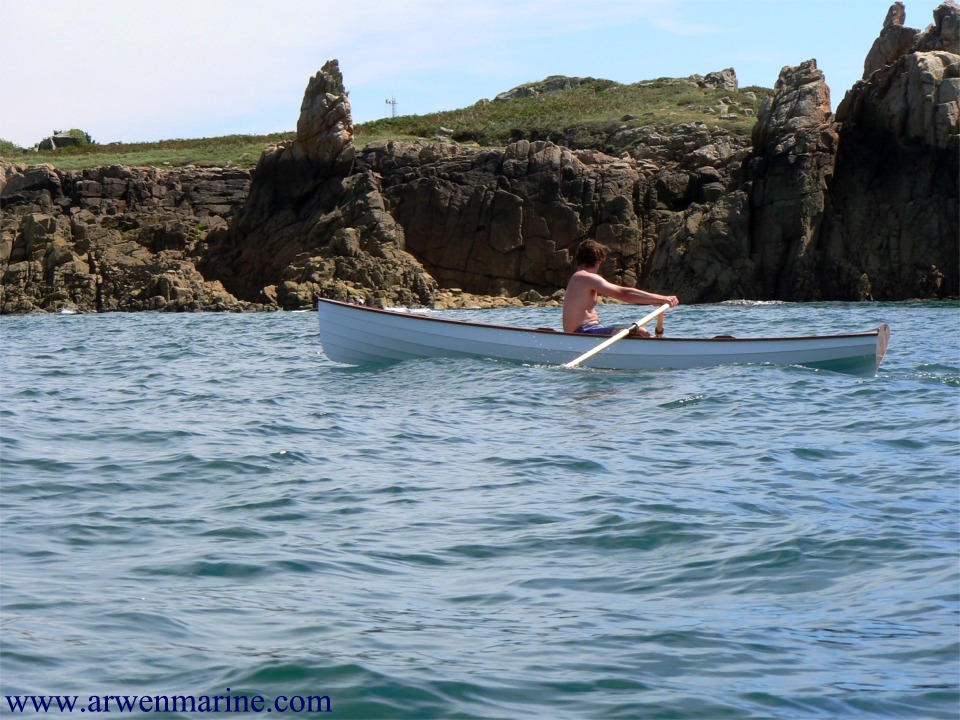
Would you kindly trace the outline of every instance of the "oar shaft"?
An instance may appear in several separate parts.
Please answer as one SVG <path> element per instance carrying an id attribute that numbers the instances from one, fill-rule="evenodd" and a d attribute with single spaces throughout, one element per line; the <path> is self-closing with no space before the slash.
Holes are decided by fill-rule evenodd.
<path id="1" fill-rule="evenodd" d="M 571 368 L 575 367 L 584 361 L 597 354 L 629 334 L 633 331 L 633 325 L 620 331 L 586 353 L 571 361 L 564 364 L 564 368 Z"/>
<path id="2" fill-rule="evenodd" d="M 671 307 L 670 303 L 665 303 L 656 310 L 632 324 L 631 326 L 619 331 L 609 338 L 592 349 L 562 366 L 566 368 L 573 368 L 630 334 L 634 329 L 638 329 L 654 318 L 663 315 L 661 314 Z"/>

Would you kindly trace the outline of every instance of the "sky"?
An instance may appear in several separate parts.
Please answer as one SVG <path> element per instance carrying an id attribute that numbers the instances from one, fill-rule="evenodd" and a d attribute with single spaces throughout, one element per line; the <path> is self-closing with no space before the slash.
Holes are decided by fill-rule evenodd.
<path id="1" fill-rule="evenodd" d="M 879 34 L 891 0 L 449 0 L 0 0 L 0 138 L 30 148 L 55 130 L 82 129 L 100 144 L 294 131 L 307 82 L 329 59 L 338 59 L 356 124 L 391 116 L 393 98 L 397 116 L 463 108 L 525 83 L 556 75 L 602 78 L 627 84 L 662 77 L 684 77 L 734 67 L 740 86 L 774 87 L 781 69 L 815 58 L 825 76 L 834 108 L 862 74 L 864 58 Z M 906 26 L 925 29 L 939 0 L 906 0 Z"/>

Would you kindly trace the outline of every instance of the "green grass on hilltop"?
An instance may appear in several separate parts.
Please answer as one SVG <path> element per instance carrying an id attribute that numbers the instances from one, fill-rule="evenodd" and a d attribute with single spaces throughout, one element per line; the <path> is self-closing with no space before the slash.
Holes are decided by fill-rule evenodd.
<path id="1" fill-rule="evenodd" d="M 395 139 L 436 138 L 442 127 L 452 131 L 452 139 L 459 142 L 475 142 L 483 146 L 501 146 L 520 138 L 562 140 L 572 128 L 596 130 L 601 137 L 617 128 L 651 126 L 668 129 L 684 123 L 702 122 L 725 129 L 736 135 L 750 134 L 756 117 L 737 114 L 734 118 L 723 119 L 705 110 L 716 109 L 724 98 L 731 98 L 755 113 L 770 89 L 750 87 L 735 91 L 701 88 L 690 83 L 668 79 L 625 85 L 606 80 L 590 80 L 575 88 L 499 102 L 482 100 L 464 109 L 383 119 L 355 125 L 355 143 L 362 148 L 374 140 Z M 189 166 L 253 167 L 266 146 L 295 138 L 293 132 L 261 136 L 237 135 L 213 138 L 168 140 L 151 143 L 129 143 L 91 144 L 48 151 L 25 150 L 0 139 L 0 152 L 8 161 L 32 164 L 49 163 L 63 170 L 80 170 L 111 165 L 173 167 Z M 745 95 L 751 91 L 757 96 L 755 102 Z"/>
<path id="2" fill-rule="evenodd" d="M 249 135 L 237 135 L 211 138 L 166 140 L 150 143 L 112 143 L 104 145 L 92 144 L 47 151 L 24 150 L 0 139 L 0 152 L 8 161 L 34 164 L 49 163 L 63 170 L 80 170 L 113 165 L 133 166 L 181 167 L 190 165 L 226 167 L 235 166 L 247 168 L 255 165 L 266 146 L 295 137 L 295 132 L 259 136 Z"/>
<path id="3" fill-rule="evenodd" d="M 422 115 L 381 119 L 358 126 L 358 134 L 381 138 L 400 136 L 435 138 L 440 127 L 453 130 L 452 139 L 461 142 L 474 141 L 482 145 L 503 145 L 522 137 L 544 139 L 561 137 L 568 128 L 579 127 L 613 128 L 625 125 L 671 128 L 681 124 L 701 121 L 724 128 L 737 135 L 749 135 L 755 122 L 755 116 L 738 115 L 735 119 L 721 119 L 715 114 L 705 114 L 706 108 L 716 108 L 722 99 L 729 97 L 756 112 L 762 99 L 772 91 L 754 87 L 734 92 L 720 89 L 703 89 L 686 83 L 664 80 L 625 85 L 603 80 L 592 81 L 576 88 L 498 102 L 481 101 L 471 107 Z M 747 99 L 746 93 L 752 91 L 756 96 L 756 102 Z"/>

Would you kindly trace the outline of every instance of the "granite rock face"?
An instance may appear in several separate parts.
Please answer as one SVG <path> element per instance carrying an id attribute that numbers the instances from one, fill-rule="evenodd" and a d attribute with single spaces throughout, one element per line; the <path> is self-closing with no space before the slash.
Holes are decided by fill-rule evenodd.
<path id="1" fill-rule="evenodd" d="M 600 136 L 572 127 L 560 142 L 522 139 L 502 148 L 471 147 L 450 141 L 380 142 L 356 149 L 349 103 L 337 62 L 329 62 L 308 82 L 294 140 L 267 148 L 253 172 L 230 169 L 105 168 L 77 173 L 0 162 L 0 312 L 143 310 L 247 310 L 312 307 L 320 296 L 378 305 L 458 306 L 478 302 L 558 302 L 571 269 L 572 254 L 582 238 L 597 238 L 612 250 L 602 271 L 612 282 L 679 294 L 685 304 L 735 299 L 826 300 L 934 298 L 960 296 L 960 188 L 960 5 L 946 0 L 925 31 L 907 29 L 903 4 L 893 4 L 865 64 L 865 73 L 831 115 L 829 89 L 814 59 L 782 70 L 773 94 L 756 108 L 757 122 L 749 141 L 699 122 L 665 129 L 624 125 Z M 676 81 L 736 89 L 733 70 Z M 561 78 L 533 88 L 542 93 L 562 89 Z"/>
<path id="2" fill-rule="evenodd" d="M 319 296 L 384 305 L 430 305 L 436 284 L 413 256 L 404 250 L 404 231 L 387 209 L 381 193 L 381 179 L 373 173 L 355 168 L 356 150 L 354 146 L 350 108 L 337 61 L 328 62 L 308 83 L 294 140 L 266 149 L 254 171 L 250 196 L 228 231 L 218 236 L 200 266 L 206 276 L 219 278 L 233 294 L 248 301 L 271 303 L 284 308 L 311 307 Z"/>
<path id="3" fill-rule="evenodd" d="M 320 295 L 377 304 L 450 304 L 467 295 L 528 298 L 544 301 L 566 285 L 573 251 L 584 237 L 595 237 L 612 248 L 605 272 L 618 283 L 656 285 L 656 277 L 645 277 L 660 226 L 673 212 L 694 202 L 714 201 L 724 193 L 750 146 L 723 131 L 708 129 L 705 124 L 680 126 L 672 134 L 645 128 L 643 134 L 616 138 L 624 153 L 618 158 L 590 148 L 575 150 L 550 142 L 521 140 L 503 148 L 475 148 L 451 142 L 374 142 L 361 151 L 353 150 L 351 136 L 332 127 L 349 123 L 349 105 L 334 61 L 309 84 L 303 106 L 315 120 L 309 124 L 302 114 L 296 141 L 266 150 L 255 171 L 249 198 L 229 232 L 218 236 L 202 267 L 205 276 L 219 278 L 231 292 L 248 301 L 275 302 L 283 307 L 307 307 Z M 305 149 L 307 137 L 333 138 L 322 157 Z M 709 76 L 710 84 L 736 83 L 732 70 Z"/>
<path id="4" fill-rule="evenodd" d="M 839 299 L 893 299 L 958 295 L 958 239 L 960 235 L 960 110 L 957 103 L 960 96 L 960 7 L 953 1 L 941 4 L 934 13 L 935 24 L 914 36 L 912 46 L 849 90 L 836 113 L 841 132 L 827 211 L 819 240 L 822 257 L 822 295 Z"/>
<path id="5" fill-rule="evenodd" d="M 750 247 L 756 262 L 759 297 L 767 299 L 812 299 L 819 296 L 816 244 L 823 218 L 839 140 L 838 129 L 832 119 L 829 90 L 814 60 L 793 68 L 784 68 L 777 82 L 774 95 L 761 110 L 753 134 L 753 151 L 747 166 L 746 178 L 750 184 Z"/>
<path id="6" fill-rule="evenodd" d="M 665 224 L 657 241 L 650 272 L 660 286 L 672 286 L 686 302 L 725 300 L 735 297 L 797 301 L 828 299 L 851 300 L 956 297 L 960 292 L 958 265 L 960 241 L 958 96 L 960 92 L 959 5 L 949 0 L 935 9 L 934 22 L 925 32 L 903 30 L 903 6 L 893 5 L 862 79 L 846 95 L 834 118 L 829 111 L 829 91 L 813 60 L 782 70 L 773 95 L 761 107 L 753 135 L 753 146 L 737 181 L 714 203 L 692 203 Z"/>
<path id="7" fill-rule="evenodd" d="M 546 142 L 520 141 L 502 149 L 478 150 L 405 143 L 378 143 L 368 148 L 360 158 L 373 174 L 382 177 L 383 194 L 405 234 L 407 249 L 422 262 L 441 286 L 461 287 L 475 293 L 515 295 L 530 289 L 550 293 L 565 285 L 570 269 L 570 252 L 583 237 L 594 236 L 615 250 L 616 276 L 625 282 L 635 283 L 645 253 L 634 194 L 642 177 L 635 164 L 590 151 L 575 151 Z"/>
<path id="8" fill-rule="evenodd" d="M 154 310 L 185 311 L 207 309 L 238 311 L 263 308 L 236 300 L 218 281 L 205 279 L 195 267 L 204 252 L 209 238 L 226 227 L 232 212 L 246 199 L 250 181 L 249 171 L 226 169 L 188 169 L 163 171 L 152 168 L 107 167 L 92 171 L 64 172 L 47 165 L 19 166 L 0 162 L 3 225 L 0 234 L 0 314 L 68 310 L 84 312 Z"/>

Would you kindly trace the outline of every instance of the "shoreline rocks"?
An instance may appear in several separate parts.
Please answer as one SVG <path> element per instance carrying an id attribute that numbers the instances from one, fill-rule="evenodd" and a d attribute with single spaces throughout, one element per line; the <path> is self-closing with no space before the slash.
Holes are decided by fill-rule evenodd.
<path id="1" fill-rule="evenodd" d="M 612 250 L 602 272 L 614 282 L 679 294 L 684 303 L 732 300 L 894 300 L 960 296 L 960 105 L 960 5 L 947 0 L 934 11 L 934 24 L 922 31 L 905 28 L 903 3 L 893 4 L 865 64 L 864 79 L 853 85 L 832 116 L 826 82 L 814 59 L 783 69 L 772 94 L 759 106 L 752 139 L 738 138 L 700 122 L 665 130 L 622 126 L 600 143 L 619 148 L 617 156 L 598 149 L 598 139 L 572 128 L 567 146 L 544 140 L 520 140 L 502 148 L 478 148 L 450 141 L 378 142 L 356 149 L 347 93 L 335 59 L 308 81 L 294 140 L 266 148 L 255 169 L 108 167 L 78 172 L 0 162 L 0 314 L 64 310 L 254 311 L 314 307 L 319 296 L 372 304 L 448 307 L 559 303 L 578 241 L 595 237 Z M 699 80 L 736 90 L 736 77 L 731 69 Z M 560 90 L 566 84 L 555 78 L 536 91 Z"/>
<path id="2" fill-rule="evenodd" d="M 109 167 L 78 172 L 60 171 L 48 165 L 25 166 L 0 163 L 3 179 L 3 219 L 0 237 L 0 314 L 69 310 L 86 312 L 156 310 L 260 310 L 266 307 L 236 300 L 218 280 L 203 278 L 195 264 L 209 238 L 227 226 L 231 214 L 247 197 L 251 173 L 242 170 L 206 168 L 167 170 L 152 168 Z"/>

